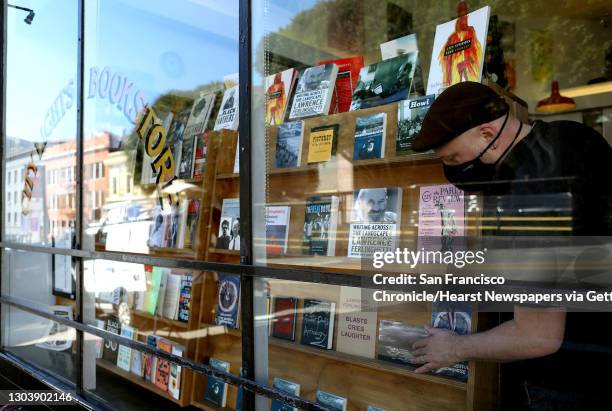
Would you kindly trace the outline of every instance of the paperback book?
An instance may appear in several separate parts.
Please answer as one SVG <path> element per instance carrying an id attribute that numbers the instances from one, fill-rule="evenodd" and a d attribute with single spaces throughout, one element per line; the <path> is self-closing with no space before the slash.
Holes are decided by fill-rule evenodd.
<path id="1" fill-rule="evenodd" d="M 338 72 L 336 80 L 334 97 L 337 99 L 337 106 L 340 113 L 349 111 L 354 90 L 357 84 L 359 73 L 364 64 L 363 56 L 352 57 L 339 59 L 322 62 L 318 64 L 336 64 L 338 67 Z M 335 104 L 332 100 L 332 108 Z"/>
<path id="2" fill-rule="evenodd" d="M 486 6 L 451 21 L 441 24 L 436 27 L 427 88 L 427 94 L 439 94 L 445 89 L 454 84 L 465 81 L 481 82 L 487 37 L 490 12 L 490 6 Z"/>
<path id="3" fill-rule="evenodd" d="M 335 196 L 328 196 L 324 197 L 314 196 L 307 199 L 305 211 L 305 219 L 303 231 L 303 243 L 305 254 L 310 255 L 334 256 L 338 221 L 339 197 Z"/>
<path id="4" fill-rule="evenodd" d="M 301 344 L 322 349 L 331 350 L 332 346 L 334 330 L 335 308 L 335 302 L 312 299 L 304 299 L 303 315 L 302 320 L 302 325 Z"/>
<path id="5" fill-rule="evenodd" d="M 209 136 L 208 131 L 204 131 L 204 132 L 195 136 L 195 150 L 194 157 L 193 174 L 193 178 L 197 180 L 202 180 L 206 169 L 207 154 L 208 148 Z"/>
<path id="6" fill-rule="evenodd" d="M 230 250 L 240 250 L 240 207 L 238 198 L 228 198 L 223 199 L 220 224 L 216 248 Z"/>
<path id="7" fill-rule="evenodd" d="M 177 365 L 176 363 L 170 363 L 170 370 L 168 384 L 168 392 L 173 398 L 178 400 L 180 397 L 180 392 L 181 384 L 180 386 L 181 379 L 181 375 L 182 367 Z M 184 347 L 172 344 L 172 354 L 178 356 L 183 357 Z"/>
<path id="8" fill-rule="evenodd" d="M 465 215 L 464 192 L 451 184 L 427 186 L 420 186 L 418 236 L 418 249 L 423 248 L 428 251 L 440 251 L 444 252 L 464 249 L 465 245 Z"/>
<path id="9" fill-rule="evenodd" d="M 300 396 L 300 384 L 295 383 L 281 378 L 275 377 L 273 380 L 273 388 L 283 392 L 289 394 L 296 396 Z M 271 411 L 297 411 L 297 408 L 291 407 L 277 400 L 272 400 Z"/>
<path id="10" fill-rule="evenodd" d="M 407 324 L 398 321 L 382 320 L 379 323 L 379 330 L 377 356 L 378 359 L 403 365 L 407 365 L 411 366 L 415 365 L 415 358 L 413 352 L 413 344 L 419 340 L 425 338 L 429 335 L 423 327 L 419 327 Z"/>
<path id="11" fill-rule="evenodd" d="M 155 382 L 155 378 L 157 366 L 157 357 L 151 354 L 143 353 L 143 370 L 145 379 L 153 384 Z M 162 337 L 154 335 L 147 335 L 147 345 L 151 346 L 156 348 L 158 340 Z"/>
<path id="12" fill-rule="evenodd" d="M 180 165 L 181 167 L 185 132 L 191 111 L 191 106 L 181 111 L 175 115 L 167 136 L 167 144 L 171 151 L 172 151 L 175 165 L 175 176 L 180 177 Z"/>
<path id="13" fill-rule="evenodd" d="M 303 121 L 297 121 L 295 122 L 288 122 L 279 126 L 277 130 L 277 136 L 275 156 L 275 168 L 285 168 L 296 167 L 300 166 L 302 148 L 303 130 Z"/>
<path id="14" fill-rule="evenodd" d="M 405 54 L 418 52 L 417 35 L 413 33 L 402 37 L 397 38 L 381 44 L 380 45 L 382 60 L 386 60 Z"/>
<path id="15" fill-rule="evenodd" d="M 162 308 L 162 313 L 163 317 L 172 320 L 178 320 L 179 303 L 181 282 L 181 276 L 173 272 L 169 272 L 167 276 L 166 290 L 165 293 L 164 304 Z"/>
<path id="16" fill-rule="evenodd" d="M 353 208 L 351 214 L 351 222 L 350 226 L 348 256 L 354 258 L 371 257 L 376 252 L 394 251 L 398 243 L 399 231 L 401 223 L 402 189 L 397 187 L 389 187 L 385 188 L 365 188 L 355 190 L 353 194 Z"/>
<path id="17" fill-rule="evenodd" d="M 295 335 L 297 316 L 297 308 L 298 300 L 293 297 L 274 297 L 273 308 L 271 315 L 271 334 L 273 337 L 295 342 Z"/>
<path id="18" fill-rule="evenodd" d="M 329 111 L 334 90 L 338 68 L 337 64 L 327 64 L 314 67 L 310 67 L 303 69 L 299 72 L 296 89 L 293 100 L 288 120 L 292 120 L 319 115 L 327 115 Z"/>
<path id="19" fill-rule="evenodd" d="M 239 314 L 240 292 L 240 278 L 238 275 L 226 274 L 219 274 L 217 302 L 216 321 L 217 325 L 224 325 L 230 328 L 238 329 L 239 325 Z"/>
<path id="20" fill-rule="evenodd" d="M 418 81 L 415 81 L 416 70 L 419 65 L 418 52 L 405 54 L 367 66 L 361 69 L 357 85 L 354 92 L 350 109 L 352 111 L 360 109 L 378 106 L 405 99 L 410 95 L 421 95 L 423 90 L 418 88 Z"/>
<path id="21" fill-rule="evenodd" d="M 239 101 L 238 86 L 234 86 L 226 90 L 224 94 L 219 112 L 215 124 L 214 131 L 219 131 L 223 129 L 237 130 L 239 117 L 238 113 L 239 107 Z"/>
<path id="22" fill-rule="evenodd" d="M 413 145 L 414 140 L 421 129 L 424 118 L 431 105 L 435 99 L 435 95 L 430 95 L 410 100 L 403 100 L 398 103 L 398 123 L 396 141 L 396 155 L 403 155 L 414 154 Z"/>
<path id="23" fill-rule="evenodd" d="M 164 391 L 168 391 L 168 387 L 170 368 L 170 363 L 167 359 L 159 358 L 157 360 L 157 365 L 155 371 L 155 385 L 159 388 Z M 170 341 L 161 338 L 157 340 L 157 348 L 162 351 L 170 353 L 172 352 L 172 345 Z"/>
<path id="24" fill-rule="evenodd" d="M 354 160 L 363 160 L 384 158 L 386 134 L 386 113 L 377 113 L 372 115 L 357 117 L 355 124 Z"/>
<path id="25" fill-rule="evenodd" d="M 225 407 L 227 399 L 227 383 L 212 376 L 208 376 L 208 380 L 206 389 L 204 399 L 220 407 Z M 214 358 L 210 358 L 209 365 L 213 368 L 220 371 L 229 372 L 231 363 Z"/>
<path id="26" fill-rule="evenodd" d="M 181 277 L 180 292 L 179 303 L 178 320 L 184 322 L 188 322 L 190 317 L 190 307 L 191 303 L 193 282 L 193 278 L 191 273 L 186 273 Z"/>
<path id="27" fill-rule="evenodd" d="M 206 130 L 207 125 L 213 108 L 216 96 L 215 93 L 209 93 L 207 94 L 201 94 L 199 98 L 196 99 L 192 107 L 185 132 L 185 136 L 193 137 L 194 136 L 203 134 Z"/>
<path id="28" fill-rule="evenodd" d="M 469 303 L 451 302 L 434 302 L 432 305 L 432 327 L 437 328 L 441 328 L 450 330 L 460 335 L 466 335 L 471 333 L 472 323 L 471 324 L 472 314 L 471 306 Z M 441 368 L 434 371 L 437 374 L 455 378 L 463 381 L 467 381 L 468 375 L 468 361 Z"/>
<path id="29" fill-rule="evenodd" d="M 144 368 L 143 353 L 137 350 L 132 350 L 130 370 L 132 373 L 140 377 L 144 377 Z"/>
<path id="30" fill-rule="evenodd" d="M 186 207 L 184 221 L 184 228 L 182 231 L 182 248 L 188 248 L 195 249 L 200 217 L 200 200 L 195 198 L 183 198 L 182 201 Z"/>
<path id="31" fill-rule="evenodd" d="M 105 340 L 103 352 L 103 359 L 113 364 L 117 364 L 118 350 L 118 345 L 115 341 Z M 118 319 L 116 315 L 109 315 L 106 321 L 106 330 L 111 333 L 119 335 L 120 333 L 121 326 Z"/>
<path id="32" fill-rule="evenodd" d="M 288 206 L 268 206 L 266 209 L 266 250 L 268 255 L 280 255 L 287 252 L 288 239 L 290 215 L 291 208 Z"/>
<path id="33" fill-rule="evenodd" d="M 317 390 L 316 395 L 316 403 L 322 405 L 333 411 L 346 411 L 347 405 L 347 399 L 343 397 L 330 393 L 321 390 Z"/>
<path id="34" fill-rule="evenodd" d="M 342 286 L 340 290 L 340 297 L 338 311 L 338 337 L 336 351 L 367 358 L 374 358 L 375 354 L 377 314 L 377 305 L 371 294 L 367 289 L 352 287 Z"/>
<path id="35" fill-rule="evenodd" d="M 266 125 L 272 126 L 281 124 L 283 121 L 297 73 L 295 69 L 291 68 L 267 77 L 265 86 L 266 90 Z"/>
<path id="36" fill-rule="evenodd" d="M 117 360 L 117 366 L 122 369 L 126 371 L 130 371 L 132 353 L 132 349 L 127 346 L 119 345 L 118 349 Z M 136 330 L 132 327 L 128 325 L 123 325 L 121 328 L 121 336 L 131 339 L 135 339 Z"/>
<path id="37" fill-rule="evenodd" d="M 329 125 L 312 128 L 309 135 L 308 156 L 307 160 L 308 164 L 318 163 L 330 161 L 336 154 L 338 139 L 339 124 L 334 124 L 333 125 Z"/>

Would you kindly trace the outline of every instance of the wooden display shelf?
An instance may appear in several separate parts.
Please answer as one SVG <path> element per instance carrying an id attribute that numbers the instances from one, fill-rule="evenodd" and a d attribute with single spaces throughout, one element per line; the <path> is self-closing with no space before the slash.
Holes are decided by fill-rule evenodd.
<path id="1" fill-rule="evenodd" d="M 192 405 L 203 410 L 208 411 L 229 411 L 234 409 L 227 407 L 220 407 L 215 405 L 211 403 L 204 402 L 199 400 L 195 400 L 190 404 Z"/>
<path id="2" fill-rule="evenodd" d="M 131 313 L 136 316 L 148 319 L 152 321 L 159 322 L 176 327 L 185 329 L 189 328 L 189 324 L 181 321 L 168 319 L 167 318 L 149 314 L 149 313 L 137 310 L 132 310 Z"/>
<path id="3" fill-rule="evenodd" d="M 208 252 L 210 253 L 208 254 L 217 254 L 234 255 L 238 256 L 240 255 L 240 251 L 238 250 L 230 250 L 214 248 L 209 248 Z"/>
<path id="4" fill-rule="evenodd" d="M 178 400 L 173 397 L 167 391 L 163 391 L 152 383 L 130 372 L 124 370 L 102 359 L 96 359 L 96 365 L 117 375 L 133 383 L 167 399 L 181 406 L 185 406 L 189 404 L 189 396 L 186 392 L 190 387 L 186 386 L 185 382 L 191 378 L 187 369 L 181 369 L 181 382 L 180 397 Z"/>
<path id="5" fill-rule="evenodd" d="M 239 178 L 239 174 L 237 173 L 226 173 L 222 174 L 218 174 L 216 177 L 218 179 L 235 179 Z"/>
<path id="6" fill-rule="evenodd" d="M 228 327 L 223 325 L 219 325 L 202 322 L 200 325 L 201 328 L 209 328 L 213 327 L 217 328 L 221 328 L 225 331 L 222 334 L 230 335 L 236 337 L 241 337 L 241 333 L 240 329 L 236 329 Z"/>

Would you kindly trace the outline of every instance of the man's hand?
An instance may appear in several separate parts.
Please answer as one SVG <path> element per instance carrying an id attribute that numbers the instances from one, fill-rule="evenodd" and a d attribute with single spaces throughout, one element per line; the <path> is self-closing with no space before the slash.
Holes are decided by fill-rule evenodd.
<path id="1" fill-rule="evenodd" d="M 423 365 L 415 370 L 416 373 L 425 373 L 440 368 L 449 366 L 464 361 L 464 359 L 458 357 L 456 348 L 461 337 L 455 333 L 449 330 L 436 328 L 425 326 L 430 336 L 417 341 L 413 345 L 415 360 L 418 363 Z"/>

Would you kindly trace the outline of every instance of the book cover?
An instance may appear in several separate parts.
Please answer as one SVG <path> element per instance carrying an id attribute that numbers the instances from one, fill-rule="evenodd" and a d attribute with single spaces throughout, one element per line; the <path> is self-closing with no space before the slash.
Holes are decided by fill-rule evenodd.
<path id="1" fill-rule="evenodd" d="M 268 206 L 266 209 L 266 250 L 268 255 L 280 255 L 287 252 L 288 238 L 290 216 L 291 206 Z"/>
<path id="2" fill-rule="evenodd" d="M 428 110 L 435 99 L 435 95 L 429 95 L 424 97 L 408 100 L 403 100 L 398 103 L 398 120 L 396 140 L 396 155 L 401 155 L 416 154 L 412 146 L 417 134 L 420 132 L 423 121 Z"/>
<path id="3" fill-rule="evenodd" d="M 149 228 L 149 232 L 148 236 L 147 245 L 150 248 L 159 248 L 163 246 L 164 240 L 164 217 L 162 208 L 159 206 L 155 206 L 151 212 L 152 218 Z"/>
<path id="4" fill-rule="evenodd" d="M 237 86 L 238 86 L 239 82 L 239 74 L 240 73 L 237 72 L 229 74 L 223 76 L 223 80 L 224 86 L 227 89 Z"/>
<path id="5" fill-rule="evenodd" d="M 461 249 L 465 246 L 465 215 L 464 192 L 451 184 L 420 187 L 418 234 L 418 247 L 430 251 L 450 251 Z"/>
<path id="6" fill-rule="evenodd" d="M 317 127 L 315 127 L 310 130 L 307 162 L 310 164 L 329 161 L 336 156 L 337 145 L 339 125 L 336 124 Z"/>
<path id="7" fill-rule="evenodd" d="M 181 387 L 180 385 L 181 379 L 181 375 L 182 367 L 174 363 L 170 363 L 170 369 L 168 385 L 168 391 L 172 397 L 178 400 L 180 397 L 180 391 Z M 172 345 L 172 354 L 182 357 L 184 351 L 184 347 L 177 345 Z"/>
<path id="8" fill-rule="evenodd" d="M 137 350 L 132 350 L 131 361 L 130 371 L 134 374 L 139 376 L 140 377 L 144 377 L 144 368 L 143 353 Z"/>
<path id="9" fill-rule="evenodd" d="M 372 115 L 357 117 L 355 123 L 354 160 L 363 160 L 383 158 L 385 151 L 386 129 L 386 113 L 377 113 Z"/>
<path id="10" fill-rule="evenodd" d="M 216 317 L 216 325 L 224 325 L 230 328 L 238 329 L 239 323 L 240 288 L 240 276 L 229 274 L 219 274 Z"/>
<path id="11" fill-rule="evenodd" d="M 154 267 L 153 270 L 154 273 L 159 272 L 160 278 L 158 296 L 154 315 L 161 316 L 163 315 L 163 310 L 165 303 L 166 292 L 167 286 L 168 277 L 172 269 L 159 267 Z"/>
<path id="12" fill-rule="evenodd" d="M 204 399 L 220 407 L 225 407 L 227 398 L 227 383 L 224 382 L 212 376 L 208 376 L 208 380 L 206 389 Z M 225 361 L 219 360 L 215 358 L 210 358 L 209 365 L 213 368 L 220 371 L 229 372 L 230 368 L 230 363 Z"/>
<path id="13" fill-rule="evenodd" d="M 183 201 L 187 204 L 185 220 L 185 227 L 183 231 L 183 237 L 182 248 L 187 248 L 196 249 L 196 242 L 199 224 L 200 210 L 200 200 L 193 198 L 184 198 Z"/>
<path id="14" fill-rule="evenodd" d="M 179 173 L 178 176 L 182 179 L 189 179 L 194 177 L 194 170 L 197 148 L 201 136 L 203 136 L 214 104 L 215 94 L 211 93 L 200 96 L 194 103 L 191 109 L 186 128 L 184 133 L 182 151 L 178 168 Z"/>
<path id="15" fill-rule="evenodd" d="M 272 126 L 281 124 L 283 121 L 297 73 L 295 69 L 291 68 L 267 77 L 265 86 L 266 92 L 266 116 L 265 120 L 266 124 Z"/>
<path id="16" fill-rule="evenodd" d="M 422 86 L 419 90 L 419 81 L 415 77 L 419 63 L 418 53 L 411 53 L 403 54 L 393 58 L 369 65 L 361 69 L 359 76 L 358 82 L 353 95 L 350 110 L 352 111 L 360 109 L 378 106 L 405 99 L 410 95 L 422 95 Z"/>
<path id="17" fill-rule="evenodd" d="M 303 69 L 299 72 L 296 89 L 290 111 L 289 120 L 297 119 L 319 115 L 327 115 L 329 111 L 334 90 L 338 68 L 337 64 L 327 64 L 314 67 L 310 67 Z"/>
<path id="18" fill-rule="evenodd" d="M 240 215 L 240 206 L 238 198 L 228 198 L 223 199 L 218 237 L 217 239 L 216 248 L 230 250 L 240 250 L 240 223 L 239 219 Z"/>
<path id="19" fill-rule="evenodd" d="M 385 188 L 364 188 L 355 190 L 353 194 L 353 207 L 351 211 L 348 256 L 353 258 L 370 257 L 376 252 L 394 251 L 397 244 L 401 225 L 402 189 L 397 187 L 387 187 Z"/>
<path id="20" fill-rule="evenodd" d="M 279 168 L 300 167 L 303 135 L 303 121 L 297 121 L 295 122 L 288 122 L 280 125 L 277 130 L 277 136 L 275 156 L 275 167 Z"/>
<path id="21" fill-rule="evenodd" d="M 180 167 L 182 160 L 182 156 L 186 126 L 191 112 L 191 105 L 187 108 L 182 110 L 175 115 L 167 135 L 167 145 L 171 150 L 173 155 L 175 166 L 175 176 L 180 177 Z"/>
<path id="22" fill-rule="evenodd" d="M 72 343 L 76 338 L 75 329 L 51 320 L 46 320 L 46 332 L 43 340 L 35 346 L 53 351 L 62 351 L 71 349 Z M 62 318 L 73 320 L 73 308 L 69 305 L 51 305 L 48 308 L 51 313 Z"/>
<path id="23" fill-rule="evenodd" d="M 233 169 L 233 173 L 235 174 L 239 174 L 240 166 L 240 155 L 239 140 L 239 136 L 237 136 L 237 143 L 236 147 L 235 154 Z"/>
<path id="24" fill-rule="evenodd" d="M 95 358 L 98 359 L 102 358 L 103 354 L 104 343 L 104 339 L 100 337 L 96 336 L 94 336 L 95 340 Z M 95 327 L 99 329 L 104 330 L 105 328 L 105 324 L 104 320 L 98 319 L 96 319 L 95 322 L 96 323 Z"/>
<path id="25" fill-rule="evenodd" d="M 180 220 L 181 222 L 180 208 L 179 204 L 172 204 L 170 207 L 170 213 L 165 215 L 164 216 L 164 241 L 163 246 L 169 248 L 176 248 L 179 243 L 179 235 L 181 228 Z"/>
<path id="26" fill-rule="evenodd" d="M 126 371 L 130 371 L 132 353 L 132 349 L 126 346 L 119 345 L 118 349 L 117 360 L 117 366 L 122 369 Z M 131 339 L 135 339 L 136 332 L 135 328 L 128 325 L 123 325 L 121 328 L 121 336 Z"/>
<path id="27" fill-rule="evenodd" d="M 314 196 L 307 199 L 305 211 L 305 219 L 303 231 L 303 246 L 306 254 L 311 255 L 317 255 L 334 256 L 338 220 L 339 198 L 336 196 L 328 196 L 326 197 Z"/>
<path id="28" fill-rule="evenodd" d="M 301 340 L 301 344 L 313 347 L 330 350 L 332 346 L 334 330 L 335 308 L 335 303 L 330 301 L 317 300 L 313 299 L 304 299 Z"/>
<path id="29" fill-rule="evenodd" d="M 166 360 L 167 359 L 158 358 L 157 363 L 155 370 L 155 380 L 154 384 L 159 388 L 164 391 L 168 391 L 168 386 L 170 370 L 170 361 Z M 157 340 L 157 348 L 162 351 L 170 353 L 172 352 L 172 343 L 162 338 Z"/>
<path id="30" fill-rule="evenodd" d="M 238 115 L 239 105 L 239 98 L 238 87 L 237 85 L 226 90 L 223 97 L 220 110 L 219 111 L 214 128 L 214 131 L 218 131 L 224 129 L 237 130 L 239 117 Z"/>
<path id="31" fill-rule="evenodd" d="M 343 397 L 330 393 L 321 390 L 317 390 L 316 395 L 316 403 L 324 406 L 333 411 L 346 411 L 347 405 L 347 399 Z"/>
<path id="32" fill-rule="evenodd" d="M 103 352 L 103 359 L 113 364 L 117 364 L 118 349 L 118 345 L 115 341 L 105 340 Z M 121 326 L 118 319 L 116 315 L 109 315 L 106 321 L 106 330 L 111 333 L 119 335 L 120 333 Z"/>
<path id="33" fill-rule="evenodd" d="M 191 301 L 192 294 L 193 278 L 190 273 L 184 273 L 181 278 L 180 291 L 179 304 L 178 319 L 179 321 L 188 322 L 190 317 Z"/>
<path id="34" fill-rule="evenodd" d="M 297 316 L 297 308 L 298 300 L 293 297 L 274 297 L 273 310 L 271 314 L 271 334 L 273 337 L 291 341 L 295 341 L 295 335 Z"/>
<path id="35" fill-rule="evenodd" d="M 318 64 L 336 64 L 338 67 L 338 72 L 335 85 L 337 98 L 338 112 L 345 112 L 349 111 L 354 90 L 357 84 L 359 73 L 364 64 L 363 56 L 356 56 L 345 58 L 321 62 Z"/>
<path id="36" fill-rule="evenodd" d="M 155 381 L 155 377 L 157 366 L 157 357 L 151 354 L 143 353 L 143 370 L 144 376 L 146 380 L 153 383 Z M 154 347 L 157 347 L 157 342 L 161 337 L 154 335 L 147 335 L 147 345 Z"/>
<path id="37" fill-rule="evenodd" d="M 280 391 L 296 396 L 300 396 L 300 384 L 276 377 L 273 380 L 273 387 Z M 297 411 L 297 408 L 291 407 L 277 400 L 272 400 L 271 411 Z"/>
<path id="38" fill-rule="evenodd" d="M 381 44 L 380 45 L 382 60 L 386 60 L 392 58 L 405 54 L 418 52 L 417 38 L 416 34 L 412 33 L 402 37 L 397 38 Z"/>
<path id="39" fill-rule="evenodd" d="M 375 354 L 377 314 L 377 304 L 367 289 L 352 287 L 342 286 L 340 290 L 340 297 L 338 309 L 338 325 L 337 342 L 336 351 L 367 358 L 375 358 Z"/>
<path id="40" fill-rule="evenodd" d="M 472 325 L 471 321 L 472 315 L 471 305 L 469 303 L 453 302 L 432 302 L 432 327 L 437 328 L 441 328 L 450 330 L 460 335 L 466 335 L 471 333 Z M 468 361 L 435 370 L 434 373 L 458 379 L 463 381 L 467 381 L 468 375 Z"/>
<path id="41" fill-rule="evenodd" d="M 158 303 L 158 299 L 160 291 L 161 283 L 163 275 L 163 271 L 158 267 L 151 267 L 151 271 L 145 271 L 146 279 L 146 284 L 147 288 L 145 293 L 144 302 L 144 311 L 151 315 L 155 315 Z"/>
<path id="42" fill-rule="evenodd" d="M 412 346 L 418 340 L 425 338 L 429 335 L 423 327 L 419 327 L 407 324 L 398 321 L 382 320 L 379 323 L 379 330 L 377 354 L 377 359 L 404 365 L 414 366 L 415 359 Z"/>
<path id="43" fill-rule="evenodd" d="M 427 94 L 439 94 L 446 88 L 454 84 L 464 81 L 470 81 L 481 82 L 486 44 L 490 10 L 490 6 L 486 6 L 451 21 L 438 25 L 435 32 L 427 89 Z"/>
<path id="44" fill-rule="evenodd" d="M 195 148 L 194 159 L 193 174 L 193 178 L 197 180 L 202 180 L 206 169 L 207 153 L 208 148 L 209 136 L 208 131 L 207 131 L 195 136 Z"/>
<path id="45" fill-rule="evenodd" d="M 181 282 L 181 276 L 174 273 L 170 273 L 167 277 L 166 291 L 165 293 L 164 304 L 162 310 L 163 317 L 172 320 L 178 320 L 179 303 Z"/>

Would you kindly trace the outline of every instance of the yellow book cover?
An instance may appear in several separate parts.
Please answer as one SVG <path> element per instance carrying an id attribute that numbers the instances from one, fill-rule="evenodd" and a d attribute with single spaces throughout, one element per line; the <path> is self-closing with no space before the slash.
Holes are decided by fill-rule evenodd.
<path id="1" fill-rule="evenodd" d="M 311 129 L 309 141 L 308 158 L 308 163 L 316 163 L 329 161 L 336 153 L 338 125 L 334 125 L 318 127 Z"/>

